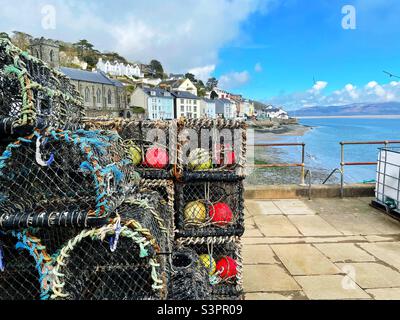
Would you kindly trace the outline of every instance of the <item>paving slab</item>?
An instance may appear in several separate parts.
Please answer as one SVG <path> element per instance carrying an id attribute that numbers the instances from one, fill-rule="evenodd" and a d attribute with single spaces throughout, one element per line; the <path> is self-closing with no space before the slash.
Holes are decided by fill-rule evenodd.
<path id="1" fill-rule="evenodd" d="M 365 291 L 372 296 L 375 300 L 400 300 L 400 288 L 384 288 L 380 289 L 369 289 Z"/>
<path id="2" fill-rule="evenodd" d="M 400 271 L 400 242 L 381 242 L 379 243 L 366 243 L 360 244 L 360 247 L 364 249 L 372 255 Z"/>
<path id="3" fill-rule="evenodd" d="M 342 272 L 320 252 L 315 248 L 309 244 L 289 244 L 287 245 L 272 245 L 271 247 L 280 260 L 292 275 L 316 275 L 337 274 Z"/>
<path id="4" fill-rule="evenodd" d="M 275 259 L 275 255 L 269 245 L 244 245 L 243 248 L 242 252 L 243 262 L 245 264 L 275 264 L 279 262 Z"/>
<path id="5" fill-rule="evenodd" d="M 396 242 L 400 241 L 400 236 L 398 235 L 382 235 L 384 236 L 376 235 L 366 235 L 365 238 L 368 242 Z"/>
<path id="6" fill-rule="evenodd" d="M 281 266 L 275 265 L 244 265 L 243 277 L 244 287 L 244 291 L 248 293 L 256 292 L 260 292 L 299 291 L 301 290 L 299 286 L 293 278 L 285 272 L 285 271 Z"/>
<path id="7" fill-rule="evenodd" d="M 248 238 L 252 238 L 263 237 L 263 234 L 259 231 L 261 230 L 255 229 L 245 229 L 245 232 L 243 236 L 245 239 L 245 237 Z"/>
<path id="8" fill-rule="evenodd" d="M 297 300 L 307 300 L 307 298 L 303 292 L 299 291 L 293 291 L 295 292 L 275 293 L 266 292 L 248 293 L 244 296 L 246 300 Z"/>
<path id="9" fill-rule="evenodd" d="M 313 215 L 317 213 L 303 202 L 305 201 L 296 199 L 294 200 L 275 200 L 273 201 L 276 206 L 286 215 Z"/>
<path id="10" fill-rule="evenodd" d="M 330 260 L 334 262 L 364 262 L 368 261 L 372 262 L 377 259 L 362 249 L 358 247 L 353 243 L 330 243 L 328 244 L 315 244 L 314 246 L 326 256 Z"/>
<path id="11" fill-rule="evenodd" d="M 374 226 L 374 225 L 366 221 L 351 214 L 344 214 L 340 213 L 330 214 L 323 213 L 319 215 L 331 225 L 336 229 L 341 232 L 345 235 L 375 235 L 380 233 Z"/>
<path id="12" fill-rule="evenodd" d="M 265 200 L 267 201 L 259 200 L 246 200 L 245 203 L 246 208 L 254 215 L 281 215 L 284 213 L 275 205 L 276 204 L 272 201 Z"/>
<path id="13" fill-rule="evenodd" d="M 307 215 L 305 216 L 288 216 L 289 220 L 295 225 L 304 236 L 338 236 L 343 234 L 337 230 L 318 215 L 311 216 Z"/>
<path id="14" fill-rule="evenodd" d="M 290 221 L 286 216 L 270 215 L 272 216 L 257 216 L 254 218 L 257 225 L 261 232 L 266 236 L 277 236 L 281 237 L 290 236 L 301 236 L 301 235 L 296 228 Z"/>
<path id="15" fill-rule="evenodd" d="M 331 300 L 354 299 L 371 299 L 371 297 L 354 282 L 350 279 L 340 275 L 322 275 L 318 276 L 296 276 L 295 279 L 301 286 L 304 292 L 309 299 L 316 300 Z"/>
<path id="16" fill-rule="evenodd" d="M 345 267 L 346 268 L 348 276 L 352 278 L 361 288 L 366 289 L 379 288 L 400 287 L 400 273 L 390 268 L 379 263 L 363 263 L 355 263 L 337 264 L 343 271 Z"/>

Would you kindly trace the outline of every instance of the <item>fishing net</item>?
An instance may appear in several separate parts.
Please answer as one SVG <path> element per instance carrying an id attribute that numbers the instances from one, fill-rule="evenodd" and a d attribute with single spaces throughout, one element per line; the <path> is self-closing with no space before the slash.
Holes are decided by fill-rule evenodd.
<path id="1" fill-rule="evenodd" d="M 186 247 L 180 247 L 175 250 L 172 256 L 172 274 L 168 299 L 173 300 L 207 300 L 211 299 L 211 290 L 212 290 L 206 268 L 199 262 L 199 258 L 196 252 Z"/>
<path id="2" fill-rule="evenodd" d="M 24 231 L 20 232 L 13 231 L 13 232 L 4 233 L 0 232 L 0 300 L 27 300 L 48 299 L 50 290 L 51 274 L 51 259 L 48 255 L 45 248 L 41 243 L 39 239 Z"/>
<path id="3" fill-rule="evenodd" d="M 204 266 L 208 272 L 208 280 L 212 287 L 212 298 L 217 300 L 222 299 L 240 299 L 243 291 L 242 286 L 242 273 L 243 267 L 241 253 L 241 243 L 239 238 L 233 237 L 217 237 L 213 238 L 200 238 L 184 239 L 182 238 L 177 240 L 178 247 L 188 248 L 196 253 L 198 258 L 198 262 Z"/>
<path id="4" fill-rule="evenodd" d="M 84 115 L 84 110 L 81 98 L 67 77 L 55 70 L 48 67 L 45 63 L 14 46 L 6 36 L 0 34 L 0 139 L 9 135 L 24 136 L 32 133 L 34 128 L 43 128 L 47 127 L 63 129 L 77 129 Z"/>
<path id="5" fill-rule="evenodd" d="M 7 147 L 0 158 L 0 229 L 15 229 L 31 227 L 62 226 L 88 226 L 104 222 L 111 212 L 123 202 L 127 193 L 134 187 L 134 182 L 137 177 L 130 166 L 130 161 L 126 158 L 124 150 L 119 143 L 119 136 L 108 132 L 94 132 L 79 130 L 74 132 L 66 131 L 50 131 L 38 132 L 28 137 L 19 139 Z"/>
<path id="6" fill-rule="evenodd" d="M 242 121 L 218 119 L 186 119 L 178 122 L 177 158 L 178 158 L 177 174 L 181 180 L 187 181 L 198 180 L 235 181 L 245 176 L 246 150 L 247 139 L 246 130 L 246 124 Z"/>
<path id="7" fill-rule="evenodd" d="M 175 184 L 176 192 L 176 217 L 175 221 L 178 237 L 202 237 L 225 236 L 242 236 L 244 232 L 244 219 L 243 215 L 244 211 L 243 186 L 243 181 L 233 182 L 218 182 L 214 181 L 208 182 L 196 181 L 198 182 L 184 182 Z"/>
<path id="8" fill-rule="evenodd" d="M 132 300 L 165 299 L 167 292 L 165 271 L 163 268 L 159 254 L 161 249 L 157 241 L 149 229 L 144 228 L 138 221 L 130 220 L 121 224 L 119 219 L 115 219 L 112 223 L 97 229 L 84 230 L 75 237 L 69 240 L 67 244 L 62 248 L 54 264 L 51 299 L 85 300 Z"/>

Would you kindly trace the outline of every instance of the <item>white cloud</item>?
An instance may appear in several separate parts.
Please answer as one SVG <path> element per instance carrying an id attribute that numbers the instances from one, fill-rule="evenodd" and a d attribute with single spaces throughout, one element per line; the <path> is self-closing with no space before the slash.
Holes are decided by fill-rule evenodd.
<path id="1" fill-rule="evenodd" d="M 0 16 L 0 30 L 8 32 L 15 30 L 24 31 L 36 36 L 41 36 L 74 42 L 80 39 L 86 38 L 100 50 L 117 51 L 131 60 L 138 60 L 146 62 L 153 58 L 160 60 L 169 72 L 185 72 L 190 69 L 202 66 L 209 66 L 217 64 L 219 50 L 232 41 L 240 38 L 241 24 L 254 12 L 265 11 L 266 4 L 273 0 L 188 0 L 184 2 L 180 0 L 156 0 L 150 1 L 130 0 L 110 1 L 100 0 L 96 1 L 66 0 L 19 0 L 17 6 L 10 1 L 0 0 L 1 7 Z M 53 30 L 44 30 L 41 26 L 42 17 L 40 11 L 43 5 L 54 5 L 57 13 L 57 28 Z"/>
<path id="2" fill-rule="evenodd" d="M 311 90 L 315 92 L 318 92 L 324 89 L 328 86 L 328 82 L 324 81 L 317 81 L 314 85 L 312 89 Z"/>
<path id="3" fill-rule="evenodd" d="M 254 68 L 255 72 L 259 73 L 263 71 L 263 67 L 262 67 L 261 63 L 256 63 L 255 67 Z"/>
<path id="4" fill-rule="evenodd" d="M 322 106 L 328 106 L 342 105 L 356 103 L 370 103 L 379 102 L 400 101 L 400 86 L 398 82 L 393 81 L 386 84 L 380 84 L 375 81 L 370 81 L 363 87 L 359 88 L 350 83 L 345 85 L 342 89 L 333 91 L 332 93 L 326 94 L 322 94 L 321 90 L 328 86 L 325 82 L 314 85 L 314 87 L 303 92 L 298 92 L 286 95 L 277 96 L 272 98 L 268 102 L 285 106 L 288 110 L 298 109 L 303 107 Z"/>
<path id="5" fill-rule="evenodd" d="M 243 71 L 241 72 L 232 72 L 221 76 L 219 80 L 219 87 L 228 90 L 237 88 L 247 83 L 250 79 L 250 75 L 248 71 Z"/>
<path id="6" fill-rule="evenodd" d="M 214 65 L 206 65 L 206 66 L 194 68 L 190 69 L 188 72 L 193 74 L 197 77 L 196 78 L 201 80 L 204 82 L 206 82 L 212 75 L 212 74 L 215 70 L 216 66 Z"/>

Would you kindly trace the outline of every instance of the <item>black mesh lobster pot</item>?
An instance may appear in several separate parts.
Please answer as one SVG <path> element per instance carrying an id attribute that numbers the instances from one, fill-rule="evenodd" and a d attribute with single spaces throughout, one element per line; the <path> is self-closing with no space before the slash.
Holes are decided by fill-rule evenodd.
<path id="1" fill-rule="evenodd" d="M 177 133 L 176 121 L 163 121 L 133 121 L 125 122 L 122 126 L 120 134 L 124 141 L 127 149 L 135 166 L 135 169 L 143 179 L 171 179 L 173 175 L 174 165 L 176 162 L 176 131 Z"/>
<path id="2" fill-rule="evenodd" d="M 106 132 L 92 132 L 79 130 L 75 132 L 65 131 L 36 133 L 26 138 L 21 138 L 7 147 L 0 158 L 0 229 L 14 229 L 30 227 L 69 226 L 88 226 L 102 224 L 112 211 L 124 201 L 126 193 L 131 189 L 135 176 L 134 171 L 130 170 L 130 161 L 125 158 L 124 149 L 118 145 L 119 136 Z"/>
<path id="3" fill-rule="evenodd" d="M 149 230 L 143 227 L 135 220 L 126 221 L 120 224 L 116 218 L 111 224 L 97 229 L 84 230 L 75 237 L 69 240 L 60 251 L 54 263 L 51 299 L 86 300 L 133 300 L 164 299 L 167 294 L 167 286 L 160 256 L 160 246 Z"/>
<path id="4" fill-rule="evenodd" d="M 211 291 L 212 289 L 209 281 L 209 277 L 206 268 L 199 261 L 199 257 L 196 252 L 186 247 L 177 247 L 172 256 L 172 275 L 171 279 L 168 300 L 207 300 L 211 299 Z"/>
<path id="5" fill-rule="evenodd" d="M 49 298 L 51 286 L 51 259 L 48 255 L 44 246 L 41 244 L 39 239 L 26 232 L 18 232 L 14 231 L 6 233 L 0 232 L 0 300 L 36 300 L 41 299 L 45 300 Z"/>
<path id="6" fill-rule="evenodd" d="M 176 237 L 203 237 L 226 236 L 242 236 L 244 232 L 244 212 L 243 181 L 233 182 L 220 182 L 212 181 L 210 182 L 200 181 L 194 182 L 184 182 L 175 184 L 176 192 L 176 214 L 175 221 L 177 232 Z"/>
<path id="7" fill-rule="evenodd" d="M 239 238 L 235 237 L 218 237 L 214 238 L 186 238 L 177 239 L 178 246 L 190 249 L 197 253 L 199 261 L 208 271 L 209 281 L 212 287 L 212 299 L 219 300 L 232 300 L 241 299 L 243 293 L 242 282 L 242 273 L 243 267 L 241 253 L 241 243 Z"/>
<path id="8" fill-rule="evenodd" d="M 202 180 L 213 181 L 236 181 L 245 176 L 246 151 L 247 143 L 246 126 L 243 121 L 216 119 L 186 119 L 178 122 L 177 157 L 178 161 L 177 170 L 177 176 L 184 181 Z"/>
<path id="9" fill-rule="evenodd" d="M 45 63 L 14 46 L 8 38 L 0 35 L 0 139 L 10 136 L 24 136 L 33 132 L 33 128 L 42 128 L 49 127 L 63 129 L 78 129 L 84 114 L 84 108 L 79 94 L 66 76 L 55 70 L 49 68 Z"/>

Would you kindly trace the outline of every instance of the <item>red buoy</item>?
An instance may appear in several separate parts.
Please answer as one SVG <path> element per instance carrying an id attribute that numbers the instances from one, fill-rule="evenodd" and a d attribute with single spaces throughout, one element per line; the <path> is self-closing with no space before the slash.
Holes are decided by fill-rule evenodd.
<path id="1" fill-rule="evenodd" d="M 232 278 L 237 276 L 237 262 L 232 258 L 228 256 L 221 258 L 217 263 L 216 268 L 216 269 L 221 278 L 225 280 L 228 279 Z"/>
<path id="2" fill-rule="evenodd" d="M 233 214 L 232 211 L 229 206 L 225 203 L 217 203 L 215 204 L 210 206 L 209 211 L 209 213 L 211 220 L 219 225 L 223 226 L 231 222 L 233 218 Z"/>

